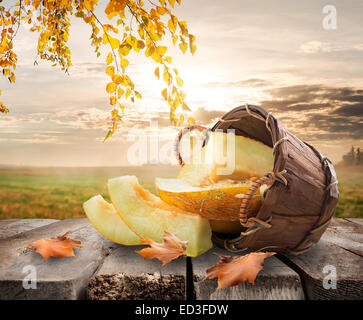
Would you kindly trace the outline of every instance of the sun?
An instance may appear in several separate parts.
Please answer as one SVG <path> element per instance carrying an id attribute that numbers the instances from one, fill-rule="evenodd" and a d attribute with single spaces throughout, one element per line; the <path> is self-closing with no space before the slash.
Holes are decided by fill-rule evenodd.
<path id="1" fill-rule="evenodd" d="M 190 106 L 193 110 L 197 107 L 202 107 L 207 110 L 230 110 L 230 109 L 247 102 L 252 104 L 257 103 L 262 100 L 263 94 L 260 89 L 241 85 L 241 79 L 228 79 L 222 78 L 215 80 L 216 76 L 208 72 L 202 73 L 204 72 L 190 70 L 186 70 L 183 74 L 184 80 L 184 91 L 187 95 L 187 101 L 189 101 Z"/>

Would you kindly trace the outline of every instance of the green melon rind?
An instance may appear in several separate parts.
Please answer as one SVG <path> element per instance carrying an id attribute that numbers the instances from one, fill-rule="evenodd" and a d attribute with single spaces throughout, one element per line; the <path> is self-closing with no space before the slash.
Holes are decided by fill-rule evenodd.
<path id="1" fill-rule="evenodd" d="M 134 232 L 146 239 L 151 239 L 157 242 L 162 242 L 165 231 L 174 234 L 182 240 L 188 242 L 186 253 L 189 256 L 196 257 L 208 251 L 213 245 L 211 239 L 212 234 L 209 221 L 196 214 L 188 213 L 183 214 L 161 209 L 150 210 L 150 204 L 154 202 L 162 201 L 157 197 L 145 190 L 150 198 L 150 202 L 137 196 L 137 194 L 133 186 L 140 184 L 135 176 L 123 176 L 108 180 L 108 189 L 113 204 L 124 221 L 132 228 Z"/>
<path id="2" fill-rule="evenodd" d="M 88 218 L 91 223 L 99 233 L 107 239 L 113 242 L 125 245 L 138 245 L 142 244 L 141 239 L 131 230 L 127 226 L 120 217 L 111 203 L 109 210 L 100 204 L 100 201 L 105 201 L 101 195 L 96 195 L 87 201 L 83 204 L 83 208 Z"/>

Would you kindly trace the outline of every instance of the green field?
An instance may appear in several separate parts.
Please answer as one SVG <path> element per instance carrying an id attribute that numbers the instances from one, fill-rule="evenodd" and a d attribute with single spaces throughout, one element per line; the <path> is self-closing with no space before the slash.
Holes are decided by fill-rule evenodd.
<path id="1" fill-rule="evenodd" d="M 335 214 L 336 217 L 340 217 L 363 218 L 363 166 L 356 166 L 354 167 L 337 167 L 336 170 L 338 178 L 338 182 L 339 192 L 340 192 L 338 205 Z"/>
<path id="2" fill-rule="evenodd" d="M 109 201 L 106 184 L 108 178 L 128 174 L 137 176 L 141 184 L 151 191 L 155 193 L 154 182 L 155 177 L 175 177 L 178 170 L 178 167 L 141 166 L 143 167 L 96 168 L 0 168 L 0 219 L 21 218 L 46 218 L 63 219 L 73 217 L 84 217 L 82 203 L 94 195 L 101 194 Z M 363 173 L 362 166 L 352 168 L 337 168 L 339 183 L 340 197 L 338 206 L 335 215 L 339 217 L 358 217 L 363 218 Z"/>
<path id="3" fill-rule="evenodd" d="M 82 207 L 82 203 L 97 194 L 101 194 L 108 201 L 107 182 L 108 178 L 124 175 L 136 175 L 142 185 L 150 191 L 155 193 L 154 181 L 155 177 L 175 177 L 178 171 L 178 167 L 167 166 L 163 167 L 155 166 L 143 166 L 139 167 L 99 168 L 24 168 L 0 169 L 0 219 L 21 218 L 46 218 L 63 219 L 73 217 L 85 217 Z"/>

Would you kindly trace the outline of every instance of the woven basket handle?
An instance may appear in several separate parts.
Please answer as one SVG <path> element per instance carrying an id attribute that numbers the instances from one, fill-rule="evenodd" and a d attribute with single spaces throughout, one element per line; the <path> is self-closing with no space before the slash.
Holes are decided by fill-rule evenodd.
<path id="1" fill-rule="evenodd" d="M 240 208 L 239 217 L 240 222 L 243 227 L 247 227 L 256 226 L 256 221 L 262 227 L 269 228 L 270 225 L 259 219 L 252 217 L 248 218 L 247 214 L 249 206 L 254 195 L 258 189 L 264 184 L 268 185 L 270 187 L 277 180 L 283 184 L 287 185 L 287 181 L 283 175 L 286 171 L 284 170 L 278 173 L 271 172 L 267 173 L 262 177 L 254 181 L 249 189 L 246 194 L 241 194 L 242 200 Z"/>
<path id="2" fill-rule="evenodd" d="M 203 126 L 197 125 L 191 125 L 180 130 L 177 136 L 175 144 L 175 153 L 180 166 L 182 166 L 185 164 L 181 155 L 180 150 L 180 143 L 182 139 L 185 134 L 194 130 L 197 130 L 201 132 L 206 136 L 206 134 L 209 129 Z"/>

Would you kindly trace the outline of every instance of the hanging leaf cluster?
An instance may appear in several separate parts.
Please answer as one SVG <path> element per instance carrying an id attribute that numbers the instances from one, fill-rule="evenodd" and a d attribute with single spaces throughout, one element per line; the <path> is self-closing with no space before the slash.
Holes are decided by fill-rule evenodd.
<path id="1" fill-rule="evenodd" d="M 160 94 L 170 107 L 170 120 L 173 125 L 180 125 L 186 120 L 193 124 L 193 119 L 188 116 L 189 106 L 184 102 L 186 95 L 182 90 L 183 82 L 177 69 L 172 66 L 172 57 L 167 54 L 168 48 L 161 43 L 168 37 L 176 47 L 185 53 L 188 49 L 192 55 L 196 51 L 195 36 L 189 33 L 187 23 L 176 16 L 173 12 L 174 6 L 181 3 L 181 0 L 160 0 L 156 3 L 152 1 L 132 0 L 21 0 L 6 9 L 4 1 L 0 0 L 0 28 L 1 32 L 0 53 L 0 65 L 2 73 L 11 83 L 15 82 L 15 71 L 17 63 L 17 56 L 13 49 L 13 42 L 21 24 L 29 24 L 30 31 L 39 33 L 37 48 L 37 59 L 50 61 L 54 67 L 59 66 L 66 73 L 72 65 L 71 54 L 68 44 L 72 16 L 78 17 L 91 28 L 90 42 L 97 56 L 101 56 L 101 47 L 105 48 L 106 52 L 105 60 L 106 66 L 105 72 L 109 79 L 106 89 L 111 107 L 112 127 L 106 136 L 105 140 L 112 136 L 115 131 L 124 111 L 127 101 L 132 103 L 137 99 L 141 99 L 142 95 L 135 89 L 135 85 L 128 73 L 129 56 L 132 51 L 143 54 L 157 64 L 154 73 L 157 79 L 162 79 L 165 83 L 165 87 Z M 96 10 L 97 5 L 105 5 L 104 10 L 106 17 L 103 22 L 97 15 Z M 0 101 L 0 112 L 6 113 L 10 110 Z M 178 118 L 175 112 L 178 108 L 182 111 Z"/>

